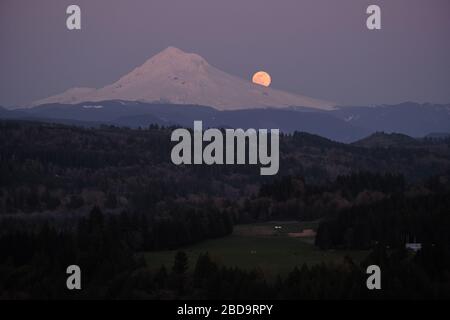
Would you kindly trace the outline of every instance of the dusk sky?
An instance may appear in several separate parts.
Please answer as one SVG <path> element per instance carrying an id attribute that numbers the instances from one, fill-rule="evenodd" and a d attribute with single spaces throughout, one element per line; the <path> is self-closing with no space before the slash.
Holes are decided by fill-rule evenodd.
<path id="1" fill-rule="evenodd" d="M 450 103 L 450 0 L 239 0 L 38 0 L 0 0 L 0 105 L 7 106 L 20 105 L 61 92 L 72 87 L 100 87 L 111 83 L 168 46 L 175 46 L 185 51 L 198 53 L 211 64 L 231 74 L 250 80 L 253 73 L 262 69 L 272 74 L 272 87 L 348 105 L 392 104 L 405 101 Z M 82 11 L 82 31 L 68 31 L 66 27 L 66 7 L 71 4 L 78 4 Z M 366 7 L 371 4 L 378 4 L 382 10 L 382 31 L 369 31 L 366 27 Z"/>

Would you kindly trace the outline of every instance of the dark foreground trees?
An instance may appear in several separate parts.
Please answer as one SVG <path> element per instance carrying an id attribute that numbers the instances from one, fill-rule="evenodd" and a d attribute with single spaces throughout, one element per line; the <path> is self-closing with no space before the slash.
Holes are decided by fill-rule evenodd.
<path id="1" fill-rule="evenodd" d="M 246 166 L 174 166 L 170 161 L 170 129 L 151 127 L 143 130 L 109 127 L 90 129 L 51 124 L 0 122 L 0 298 L 148 298 L 159 299 L 192 298 L 258 299 L 269 298 L 291 299 L 372 298 L 424 298 L 449 297 L 449 248 L 450 150 L 447 143 L 423 143 L 412 147 L 368 148 L 340 144 L 306 134 L 281 135 L 281 165 L 278 177 L 265 179 L 259 176 L 259 169 Z M 360 265 L 348 259 L 336 265 L 297 266 L 289 275 L 267 279 L 261 270 L 241 270 L 216 263 L 213 252 L 189 259 L 182 253 L 178 253 L 173 264 L 150 269 L 140 252 L 152 250 L 180 249 L 189 244 L 230 234 L 234 223 L 285 220 L 320 220 L 316 244 L 323 249 L 357 248 L 374 249 L 369 259 Z M 365 286 L 365 269 L 369 263 L 379 264 L 382 270 L 382 292 L 368 292 Z M 70 291 L 66 288 L 66 266 L 76 264 L 82 267 L 82 292 Z M 406 242 L 421 242 L 424 248 L 415 255 L 403 250 Z"/>
<path id="2" fill-rule="evenodd" d="M 18 232 L 0 237 L 0 299 L 76 299 L 80 298 L 99 299 L 121 298 L 126 299 L 349 299 L 450 298 L 450 255 L 447 247 L 440 245 L 425 245 L 416 255 L 401 248 L 397 249 L 387 248 L 383 245 L 377 245 L 362 264 L 356 264 L 349 257 L 335 264 L 306 265 L 295 267 L 292 272 L 282 277 L 268 279 L 261 270 L 245 270 L 229 267 L 216 263 L 209 253 L 204 253 L 191 262 L 184 252 L 180 251 L 175 254 L 173 264 L 156 269 L 149 267 L 144 259 L 132 246 L 136 244 L 132 229 L 119 224 L 119 217 L 113 218 L 104 215 L 98 208 L 94 208 L 88 216 L 80 223 L 75 232 L 62 230 L 46 225 L 32 231 Z M 66 287 L 66 267 L 73 263 L 82 267 L 82 291 L 69 291 Z M 366 287 L 366 267 L 372 264 L 379 265 L 382 271 L 382 291 L 369 291 Z"/>
<path id="3" fill-rule="evenodd" d="M 316 245 L 323 249 L 333 248 L 364 249 L 370 248 L 377 243 L 392 247 L 404 247 L 406 243 L 412 242 L 433 245 L 438 245 L 450 248 L 450 193 L 436 193 L 412 197 L 401 194 L 367 205 L 353 206 L 328 217 L 322 221 L 319 227 L 316 239 Z"/>

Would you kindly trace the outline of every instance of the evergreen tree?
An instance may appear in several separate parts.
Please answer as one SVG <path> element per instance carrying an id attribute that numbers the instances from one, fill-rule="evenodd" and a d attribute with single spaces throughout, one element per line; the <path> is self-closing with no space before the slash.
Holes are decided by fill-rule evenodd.
<path id="1" fill-rule="evenodd" d="M 172 272 L 177 275 L 184 275 L 188 269 L 188 258 L 185 252 L 181 251 L 178 251 L 175 256 L 174 263 L 172 268 Z"/>

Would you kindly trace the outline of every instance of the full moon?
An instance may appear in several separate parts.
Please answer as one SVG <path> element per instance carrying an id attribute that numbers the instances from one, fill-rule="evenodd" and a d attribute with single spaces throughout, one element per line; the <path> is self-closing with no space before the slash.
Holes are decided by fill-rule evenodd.
<path id="1" fill-rule="evenodd" d="M 258 71 L 253 75 L 252 80 L 253 83 L 267 87 L 269 87 L 271 83 L 271 77 L 267 72 L 263 71 Z"/>

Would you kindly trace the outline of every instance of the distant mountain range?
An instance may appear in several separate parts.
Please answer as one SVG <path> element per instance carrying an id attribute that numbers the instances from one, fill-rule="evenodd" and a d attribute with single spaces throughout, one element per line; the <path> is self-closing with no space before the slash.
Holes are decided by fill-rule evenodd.
<path id="1" fill-rule="evenodd" d="M 390 106 L 366 107 L 341 107 L 332 112 L 333 115 L 343 120 L 352 125 L 364 128 L 372 132 L 379 131 L 401 133 L 415 137 L 421 137 L 434 132 L 443 133 L 450 133 L 450 104 L 443 105 L 435 104 L 419 104 L 411 102 L 407 102 L 398 105 Z"/>
<path id="2" fill-rule="evenodd" d="M 9 119 L 24 119 L 56 122 L 86 126 L 106 124 L 136 128 L 155 124 L 167 126 L 174 125 L 188 127 L 193 125 L 194 120 L 202 120 L 205 127 L 260 128 L 272 129 L 277 128 L 284 132 L 302 131 L 318 135 L 341 142 L 352 142 L 363 138 L 375 132 L 399 133 L 419 138 L 432 133 L 445 134 L 450 132 L 450 105 L 419 104 L 410 102 L 391 106 L 365 107 L 340 107 L 332 103 L 265 87 L 228 74 L 212 66 L 199 55 L 185 52 L 173 47 L 169 47 L 130 72 L 114 83 L 98 89 L 90 88 L 73 88 L 61 94 L 34 102 L 34 107 L 9 110 L 0 107 L 0 118 Z"/>
<path id="3" fill-rule="evenodd" d="M 34 102 L 33 106 L 52 103 L 73 104 L 89 101 L 122 100 L 148 102 L 161 102 L 174 104 L 195 105 L 206 105 L 221 110 L 231 110 L 268 107 L 275 108 L 284 108 L 290 106 L 301 106 L 322 109 L 329 109 L 335 105 L 334 103 L 311 98 L 301 95 L 265 87 L 226 73 L 212 66 L 203 58 L 197 54 L 187 53 L 173 47 L 169 47 L 151 58 L 141 65 L 111 84 L 98 89 L 92 88 L 73 88 L 59 94 Z"/>
<path id="4" fill-rule="evenodd" d="M 210 127 L 251 128 L 277 128 L 286 133 L 301 131 L 319 135 L 340 142 L 353 142 L 364 138 L 376 132 L 397 133 L 417 137 L 423 137 L 429 134 L 443 136 L 450 133 L 450 105 L 438 105 L 407 103 L 389 106 L 369 107 L 338 107 L 333 110 L 319 110 L 311 108 L 292 108 L 276 109 L 268 108 L 222 111 L 210 107 L 194 105 L 178 105 L 159 103 L 151 103 L 117 100 L 110 101 L 86 102 L 75 104 L 47 104 L 28 109 L 8 110 L 0 107 L 0 118 L 7 119 L 17 119 L 43 121 L 88 126 L 97 126 L 101 124 L 107 124 L 134 128 L 141 127 L 146 127 L 152 124 L 168 126 L 174 125 L 178 126 L 191 127 L 194 120 L 202 120 L 205 128 Z"/>

